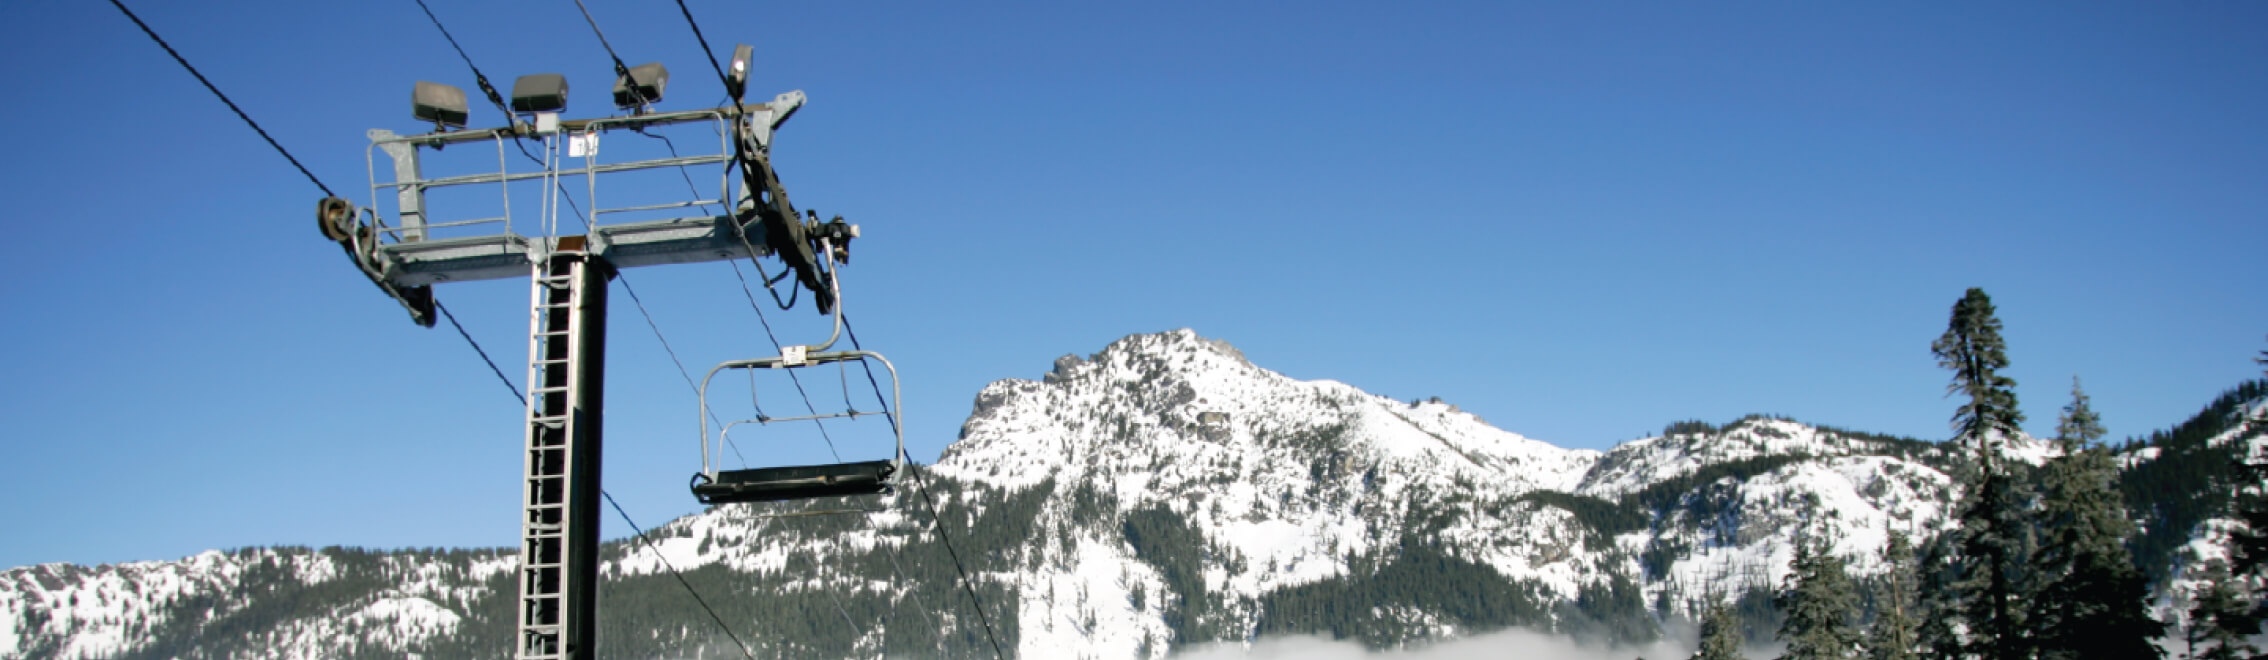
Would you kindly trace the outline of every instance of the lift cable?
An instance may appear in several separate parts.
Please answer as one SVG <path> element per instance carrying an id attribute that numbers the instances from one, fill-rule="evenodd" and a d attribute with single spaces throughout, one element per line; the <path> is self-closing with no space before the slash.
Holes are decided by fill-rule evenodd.
<path id="1" fill-rule="evenodd" d="M 486 77 L 470 59 L 464 50 L 442 24 L 423 0 L 415 0 L 433 24 L 472 71 L 475 76 L 477 86 L 498 109 L 506 114 L 508 122 L 512 114 L 502 97 Z"/>
<path id="2" fill-rule="evenodd" d="M 701 391 L 690 377 L 689 372 L 667 340 L 662 331 L 626 278 L 622 279 L 617 272 L 617 279 L 636 306 L 670 359 L 676 367 L 684 381 L 697 397 Z M 728 437 L 727 442 L 744 465 L 748 462 L 735 443 L 731 443 Z M 718 419 L 713 411 L 707 411 L 712 421 L 722 427 L 722 421 Z"/>
<path id="3" fill-rule="evenodd" d="M 676 0 L 689 27 L 694 34 L 702 51 L 710 63 L 721 84 L 729 92 L 733 87 L 729 78 L 717 61 L 697 22 L 683 0 Z M 783 302 L 773 284 L 791 274 L 784 271 L 779 278 L 772 278 L 766 273 L 753 248 L 750 245 L 749 258 L 764 281 L 768 292 L 780 309 L 788 309 L 793 307 L 795 296 L 800 290 L 791 287 L 790 297 Z M 747 163 L 737 163 L 743 167 L 747 167 Z M 755 304 L 751 295 L 751 305 Z M 738 276 L 737 266 L 734 267 Z"/>
<path id="4" fill-rule="evenodd" d="M 970 586 L 966 573 L 959 560 L 957 551 L 952 548 L 950 538 L 943 532 L 941 521 L 935 527 L 952 557 L 965 589 L 976 606 L 980 620 L 984 623 L 988 638 L 998 657 L 1006 657 L 996 637 L 983 608 L 982 601 Z M 721 83 L 730 88 L 729 79 L 717 62 L 711 49 L 689 9 L 682 0 L 676 0 L 681 11 L 703 52 L 710 62 Z M 755 312 L 776 349 L 780 347 L 780 343 L 772 329 L 760 306 L 755 299 L 743 273 L 739 270 L 737 262 L 732 262 L 733 271 L 751 308 Z M 882 399 L 880 388 L 871 370 L 871 365 L 863 360 L 859 360 L 876 394 L 881 407 L 894 432 L 898 431 L 898 423 L 886 399 Z M 768 277 L 754 251 L 750 249 L 750 257 L 773 300 L 784 309 L 792 306 L 792 302 L 782 302 L 772 284 L 777 281 Z M 897 548 L 891 547 L 889 557 L 893 572 L 902 583 L 905 579 L 896 559 Z M 908 594 L 913 597 L 923 616 L 935 626 L 935 620 L 930 618 L 917 592 L 909 588 Z M 795 379 L 795 384 L 808 409 L 812 408 L 808 393 L 804 391 L 799 379 Z M 831 437 L 827 437 L 824 425 L 820 423 L 819 428 L 823 437 L 827 439 L 831 453 L 835 450 Z M 925 502 L 930 502 L 925 479 L 921 483 Z M 938 520 L 934 503 L 929 506 L 933 521 Z M 854 333 L 852 339 L 854 348 L 859 347 Z M 847 314 L 844 319 L 847 329 L 848 319 Z M 795 375 L 790 371 L 791 380 Z M 837 462 L 841 460 L 837 453 Z"/>
<path id="5" fill-rule="evenodd" d="M 129 18 L 151 39 L 225 104 L 263 139 L 329 197 L 336 197 L 335 193 L 252 119 L 243 110 L 206 78 L 169 44 L 119 0 L 111 0 L 112 4 Z"/>
<path id="6" fill-rule="evenodd" d="M 696 602 L 739 647 L 748 658 L 755 658 L 749 649 L 681 573 L 655 546 L 644 530 L 632 520 L 611 494 L 602 488 L 600 493 L 622 518 L 663 564 Z M 527 404 L 526 398 L 503 374 L 496 364 L 446 309 L 437 303 L 437 307 L 503 382 L 523 407 Z"/>
<path id="7" fill-rule="evenodd" d="M 336 194 L 222 92 L 151 28 L 119 0 L 111 0 L 112 4 L 134 23 L 149 37 L 220 100 L 272 147 L 292 164 L 327 196 L 335 198 Z M 443 305 L 436 301 L 436 307 L 447 319 L 511 393 L 514 398 L 523 407 L 527 405 L 525 395 L 511 382 L 488 354 Z M 696 601 L 741 649 L 746 657 L 755 658 L 754 654 L 723 621 L 675 567 L 662 557 L 662 561 L 670 570 L 672 574 Z M 601 493 L 623 518 L 652 549 L 652 540 L 631 520 L 611 495 L 602 489 Z M 475 74 L 493 100 L 498 97 L 475 67 Z M 426 13 L 439 29 L 440 24 L 427 8 Z M 457 45 L 453 38 L 449 38 L 453 46 Z M 462 49 L 458 48 L 460 56 L 464 55 Z M 444 37 L 449 36 L 443 27 Z M 422 8 L 425 4 L 420 0 L 419 4 Z M 472 65 L 468 56 L 467 65 Z M 657 549 L 657 558 L 661 556 Z M 521 150 L 526 153 L 524 145 Z M 533 159 L 532 154 L 526 154 Z M 649 314 L 648 321 L 652 322 Z"/>
<path id="8" fill-rule="evenodd" d="M 459 55 L 474 75 L 477 85 L 496 108 L 505 116 L 507 124 L 515 123 L 516 117 L 500 94 L 451 34 L 433 13 L 423 0 L 415 0 L 431 22 Z M 526 158 L 542 167 L 548 167 L 544 160 L 528 151 L 523 136 L 514 130 L 513 136 L 515 144 Z"/>
<path id="9" fill-rule="evenodd" d="M 698 592 L 654 545 L 643 529 L 631 519 L 609 492 L 601 489 L 601 494 L 623 519 L 647 545 L 670 571 L 673 576 L 687 591 L 712 619 L 742 651 L 746 657 L 754 658 L 752 651 L 739 638 Z M 511 113 L 499 94 L 485 76 L 477 67 L 453 37 L 440 22 L 423 0 L 415 0 L 435 26 L 458 53 L 475 75 L 477 84 L 493 103 L 510 119 Z M 527 404 L 526 398 L 502 371 L 496 363 L 443 304 L 436 301 L 436 307 L 475 351 L 484 362 L 506 387 L 523 407 Z M 287 152 L 255 124 L 239 109 L 200 75 L 184 60 L 160 39 L 159 43 L 202 82 L 225 102 L 250 124 L 280 152 L 296 166 L 300 166 L 298 161 Z M 689 385 L 691 384 L 689 376 L 669 345 L 658 326 L 644 307 L 642 302 L 624 279 L 624 288 L 630 295 L 656 336 Z M 153 32 L 121 4 L 116 0 L 112 2 L 123 11 L 155 39 L 159 38 Z M 570 196 L 563 197 L 574 210 L 578 219 L 588 228 L 591 224 Z M 527 151 L 525 144 L 516 140 L 522 153 L 531 160 L 541 164 L 545 163 Z M 299 168 L 328 195 L 332 192 L 303 167 Z M 732 447 L 737 455 L 739 451 L 736 444 Z"/>
<path id="10" fill-rule="evenodd" d="M 925 479 L 921 478 L 918 471 L 914 473 L 921 486 L 925 502 L 929 504 L 933 520 L 939 521 L 935 528 L 943 539 L 961 577 L 964 588 L 976 605 L 979 617 L 985 626 L 988 638 L 998 657 L 1005 658 L 1006 654 L 999 644 L 997 637 L 982 606 L 981 600 L 976 594 L 959 559 L 957 551 L 952 547 L 949 536 L 945 535 L 941 522 L 937 517 L 934 501 L 930 497 Z M 628 77 L 627 68 L 606 41 L 602 31 L 589 13 L 582 0 L 574 0 L 614 64 L 619 76 Z M 734 270 L 741 283 L 744 293 L 762 321 L 768 336 L 778 349 L 780 342 L 770 327 L 767 319 L 763 316 L 760 306 L 756 305 L 751 291 L 747 287 L 745 277 L 741 276 L 735 262 Z M 812 404 L 808 394 L 802 386 L 799 379 L 794 379 L 799 392 L 802 396 L 807 408 L 816 414 L 815 408 Z M 699 36 L 697 24 L 693 24 L 691 13 L 680 3 L 681 9 L 697 34 L 697 38 L 702 42 L 704 53 L 708 52 L 704 38 Z M 824 424 L 815 419 L 814 421 L 827 441 L 831 452 L 836 451 L 831 438 L 827 436 Z M 878 398 L 880 395 L 879 385 L 873 378 L 870 365 L 867 369 L 870 384 L 874 385 Z M 713 68 L 719 73 L 720 81 L 725 80 L 721 68 L 716 66 L 713 54 L 709 54 Z M 884 415 L 890 422 L 893 430 L 897 430 L 897 423 L 893 415 Z M 835 604 L 840 612 L 841 606 L 838 599 Z M 760 276 L 763 275 L 760 262 L 758 265 Z M 888 407 L 886 400 L 882 406 L 886 411 Z M 774 290 L 773 295 L 777 302 L 777 294 Z M 750 255 L 752 260 L 755 256 L 752 250 Z M 848 622 L 847 612 L 842 612 Z M 854 348 L 857 342 L 854 336 Z M 766 282 L 768 290 L 770 282 Z M 841 460 L 837 454 L 837 461 Z"/>
<path id="11" fill-rule="evenodd" d="M 951 556 L 965 591 L 974 605 L 980 619 L 986 629 L 987 636 L 999 657 L 1003 659 L 1007 657 L 996 637 L 981 599 L 977 594 L 942 522 L 926 481 L 916 463 L 907 460 L 907 469 L 915 478 L 924 502 L 931 514 L 935 529 Z M 860 344 L 847 312 L 843 317 L 844 329 L 855 350 L 864 350 Z M 890 412 L 870 366 L 864 366 L 869 381 L 878 399 L 882 401 L 886 413 Z M 882 415 L 896 432 L 898 422 L 894 413 Z"/>
<path id="12" fill-rule="evenodd" d="M 739 647 L 747 657 L 754 659 L 754 655 L 682 574 L 655 546 L 644 530 L 631 519 L 609 492 L 601 488 L 600 493 L 647 546 L 655 551 L 655 555 L 696 602 Z M 528 404 L 525 396 L 508 379 L 497 365 L 446 308 L 436 301 L 436 306 L 481 358 L 507 387 L 522 407 Z M 632 300 L 637 301 L 635 292 L 631 291 Z M 656 335 L 660 339 L 660 330 L 655 326 Z M 663 340 L 663 346 L 667 349 L 667 341 Z M 626 281 L 625 290 L 630 291 Z M 644 307 L 639 303 L 642 313 Z M 651 325 L 650 315 L 647 320 Z"/>
<path id="13" fill-rule="evenodd" d="M 648 132 L 643 128 L 632 128 L 633 133 L 650 138 L 661 140 L 673 160 L 682 158 L 674 147 L 674 143 L 666 136 Z M 699 199 L 703 196 L 698 187 L 692 180 L 686 165 L 680 164 L 677 168 L 695 199 Z M 709 210 L 709 205 L 704 203 L 698 206 L 705 212 Z M 719 199 L 720 204 L 727 203 L 728 200 Z"/>
<path id="14" fill-rule="evenodd" d="M 607 41 L 602 31 L 589 12 L 587 8 L 581 0 L 574 0 L 597 37 L 614 65 L 617 75 L 629 82 L 630 76 L 626 66 Z M 646 316 L 649 326 L 652 327 L 658 339 L 661 339 L 665 350 L 668 350 L 668 345 L 666 339 L 662 339 L 662 335 L 660 330 L 653 320 L 650 314 L 645 310 L 644 306 L 626 280 L 623 280 L 624 286 L 626 292 L 630 293 L 633 300 L 638 306 L 642 314 Z M 839 614 L 843 616 L 847 624 L 856 629 L 857 627 L 855 623 L 850 617 L 838 598 L 829 590 L 829 595 L 833 603 Z M 693 384 L 688 372 L 684 369 L 681 361 L 677 361 L 674 351 L 670 351 L 671 358 L 673 362 L 677 362 L 679 370 L 684 377 L 689 387 L 694 388 L 697 396 L 699 391 L 698 387 Z M 669 142 L 666 137 L 650 134 L 640 130 L 640 134 L 661 139 L 668 147 L 674 157 L 675 154 L 674 144 Z M 831 437 L 827 437 L 825 426 L 816 419 L 814 419 L 815 424 L 817 424 L 823 436 L 827 438 L 827 442 L 831 452 L 835 451 Z M 685 173 L 682 166 L 680 166 L 681 175 L 684 176 L 689 187 L 693 189 L 696 197 L 699 196 L 698 188 L 694 186 L 689 175 Z M 634 80 L 629 86 L 632 90 L 632 93 L 640 95 L 641 107 L 645 105 L 642 92 L 638 91 Z M 811 403 L 809 399 L 808 394 L 804 394 L 805 403 L 807 408 L 812 410 L 812 414 L 816 415 L 815 407 Z M 796 385 L 799 393 L 803 393 L 803 389 L 798 378 Z M 778 342 L 775 335 L 772 340 L 777 348 Z M 767 322 L 765 325 L 768 334 L 771 332 Z M 589 223 L 587 219 L 584 221 L 587 227 Z M 840 462 L 839 453 L 836 459 Z M 737 454 L 737 447 L 734 448 Z M 714 413 L 710 413 L 713 418 Z M 689 589 L 691 585 L 687 585 Z M 746 650 L 744 645 L 743 650 Z M 720 421 L 720 428 L 722 425 Z M 743 461 L 745 464 L 745 457 Z"/>
<path id="15" fill-rule="evenodd" d="M 928 612 L 927 607 L 919 595 L 918 589 L 906 578 L 905 573 L 899 563 L 897 557 L 900 549 L 896 546 L 889 546 L 889 554 L 884 556 L 889 560 L 896 582 L 907 585 L 906 594 L 914 600 L 917 613 L 921 615 L 931 629 L 942 630 L 935 618 Z M 866 521 L 871 530 L 872 520 L 869 516 Z M 894 616 L 895 601 L 892 604 Z"/>
<path id="16" fill-rule="evenodd" d="M 729 81 L 727 76 L 714 56 L 713 51 L 709 45 L 684 0 L 676 0 L 676 3 L 680 8 L 699 45 L 721 82 Z M 731 88 L 728 82 L 727 89 Z"/>
<path id="17" fill-rule="evenodd" d="M 737 261 L 731 261 L 732 268 L 749 303 L 757 315 L 761 324 L 775 351 L 782 350 L 783 346 L 760 307 L 755 300 L 744 276 L 738 268 Z M 817 415 L 815 407 L 795 371 L 790 369 L 787 373 L 806 406 L 808 414 Z M 812 419 L 835 459 L 839 464 L 843 461 L 822 420 Z"/>
<path id="18" fill-rule="evenodd" d="M 203 76 L 176 51 L 118 0 L 112 0 L 112 4 L 123 12 L 164 49 L 178 62 L 234 111 L 265 140 L 304 174 L 313 183 L 327 195 L 336 195 L 310 172 L 294 157 L 263 130 L 222 92 Z M 474 350 L 512 394 L 524 407 L 526 398 L 501 370 L 496 363 L 443 304 L 435 300 L 435 306 Z"/>
<path id="19" fill-rule="evenodd" d="M 435 306 L 474 350 L 504 385 L 511 391 L 515 398 L 519 399 L 523 407 L 527 404 L 526 398 L 502 371 L 497 364 L 454 317 L 443 304 L 436 300 Z"/>
<path id="20" fill-rule="evenodd" d="M 661 331 L 630 285 L 627 279 L 618 272 L 616 278 L 623 283 L 626 292 L 630 293 L 633 301 L 638 303 L 638 309 L 645 318 L 649 326 L 663 345 L 688 385 L 698 397 L 699 387 L 693 383 L 688 371 L 670 348 Z M 628 78 L 627 68 L 606 39 L 602 30 L 588 11 L 582 0 L 575 0 L 578 7 L 600 42 L 610 59 L 614 64 L 618 75 Z M 826 440 L 831 453 L 835 454 L 837 462 L 841 461 L 840 457 L 831 438 L 827 433 L 824 424 L 814 418 L 814 423 L 819 427 L 822 437 Z M 575 212 L 578 219 L 588 229 L 591 225 L 591 220 L 584 215 L 579 207 L 574 204 L 571 194 L 563 197 Z M 638 134 L 663 140 L 673 157 L 677 154 L 673 145 L 665 136 L 655 135 L 639 129 Z M 700 196 L 698 188 L 691 180 L 689 175 L 685 171 L 683 166 L 679 166 L 681 175 L 696 197 Z M 746 460 L 735 443 L 727 436 L 724 441 L 733 448 L 736 456 L 740 456 L 742 463 L 746 465 Z M 795 375 L 792 371 L 788 375 L 794 380 L 799 393 L 805 392 L 799 379 L 795 379 Z M 816 409 L 811 403 L 806 393 L 804 397 L 807 409 L 816 416 Z M 710 416 L 721 428 L 723 423 L 715 418 L 715 413 L 711 411 Z M 768 335 L 772 333 L 767 320 L 765 327 Z M 777 350 L 779 344 L 775 335 L 772 340 Z M 761 321 L 761 312 L 758 313 Z M 641 94 L 641 101 L 644 100 Z M 633 88 L 633 93 L 637 93 Z M 745 291 L 745 281 L 743 285 Z"/>
<path id="21" fill-rule="evenodd" d="M 626 88 L 640 100 L 639 106 L 643 108 L 648 102 L 643 92 L 629 74 L 629 69 L 611 47 L 604 35 L 585 5 L 582 0 L 574 0 L 579 9 L 611 60 L 616 74 L 621 79 L 626 83 Z"/>
<path id="22" fill-rule="evenodd" d="M 952 559 L 965 591 L 971 600 L 986 631 L 987 638 L 996 652 L 996 657 L 1005 660 L 1008 656 L 1000 645 L 980 597 L 975 592 L 973 585 L 949 537 L 945 532 L 936 505 L 931 495 L 925 478 L 915 463 L 906 462 L 909 472 L 915 477 L 924 501 L 931 514 L 934 523 L 932 527 L 943 541 Z"/>
<path id="23" fill-rule="evenodd" d="M 698 593 L 658 548 L 644 530 L 635 523 L 609 493 L 602 490 L 601 494 L 624 521 L 631 526 L 639 538 L 654 554 L 688 592 L 692 594 L 696 601 L 719 627 L 725 631 L 728 636 L 738 646 L 745 656 L 753 660 L 755 656 L 748 646 L 739 638 L 716 612 Z"/>
<path id="24" fill-rule="evenodd" d="M 510 123 L 514 118 L 512 113 L 492 84 L 423 0 L 414 0 L 436 28 L 460 56 L 474 75 L 478 86 Z M 626 278 L 618 272 L 615 279 L 620 280 L 658 340 L 689 386 L 697 393 L 699 388 L 693 386 L 689 373 L 676 354 L 650 313 L 645 307 Z M 590 219 L 585 215 L 570 193 L 560 183 L 553 182 L 562 198 L 574 212 L 576 217 L 588 233 L 592 225 Z M 548 168 L 549 164 L 528 151 L 524 140 L 515 133 L 514 138 L 524 156 L 541 166 Z M 727 443 L 745 465 L 746 459 L 736 444 L 727 439 Z M 491 359 L 488 363 L 501 379 L 506 378 Z M 462 327 L 458 324 L 459 334 L 464 334 Z M 484 360 L 488 359 L 485 351 L 481 351 Z M 451 316 L 449 320 L 456 326 L 456 320 Z M 511 386 L 510 380 L 505 379 L 506 385 Z M 688 175 L 687 182 L 690 187 L 691 183 Z M 519 391 L 514 387 L 515 396 Z M 475 344 L 476 352 L 480 348 Z M 674 147 L 671 153 L 675 156 Z M 466 339 L 471 340 L 468 333 Z"/>
<path id="25" fill-rule="evenodd" d="M 328 196 L 336 196 L 331 190 L 265 131 L 238 106 L 199 72 L 182 56 L 119 0 L 112 0 L 112 3 L 209 90 L 241 118 L 280 154 L 301 171 L 308 179 Z M 474 350 L 512 394 L 524 407 L 526 398 L 443 304 L 436 301 L 435 306 Z"/>

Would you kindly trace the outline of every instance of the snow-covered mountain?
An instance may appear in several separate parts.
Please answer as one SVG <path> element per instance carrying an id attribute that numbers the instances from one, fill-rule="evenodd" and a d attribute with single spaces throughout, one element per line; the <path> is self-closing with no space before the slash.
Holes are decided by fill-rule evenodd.
<path id="1" fill-rule="evenodd" d="M 615 542 L 605 548 L 601 651 L 609 657 L 739 656 L 738 642 L 774 657 L 991 656 L 983 623 L 1021 658 L 1153 658 L 1196 644 L 1301 632 L 1395 646 L 1519 626 L 1606 641 L 1643 642 L 1705 601 L 1752 594 L 1780 583 L 1799 534 L 1830 537 L 1860 575 L 1875 573 L 1886 533 L 1933 534 L 1951 524 L 1962 454 L 1932 444 L 1757 417 L 1717 427 L 1692 423 L 1603 452 L 1560 448 L 1501 430 L 1446 403 L 1392 401 L 1337 382 L 1295 380 L 1252 364 L 1231 346 L 1184 331 L 1126 337 L 1090 357 L 1063 357 L 1039 380 L 999 380 L 980 392 L 962 435 L 924 475 L 954 549 L 941 546 L 919 485 L 907 484 L 868 516 L 768 517 L 776 508 L 721 506 L 654 529 L 655 543 Z M 0 657 L 488 657 L 510 646 L 510 552 L 383 553 L 333 549 L 257 549 L 97 568 L 50 564 L 0 572 Z M 684 571 L 733 630 L 726 636 L 681 588 L 669 570 Z M 2034 463 L 2053 453 L 2047 442 L 2015 437 L 2007 453 Z M 2227 442 L 2260 442 L 2260 429 L 2226 424 Z M 960 591 L 954 556 L 968 569 L 976 599 Z M 2164 460 L 2147 447 L 2129 454 L 2129 466 Z"/>

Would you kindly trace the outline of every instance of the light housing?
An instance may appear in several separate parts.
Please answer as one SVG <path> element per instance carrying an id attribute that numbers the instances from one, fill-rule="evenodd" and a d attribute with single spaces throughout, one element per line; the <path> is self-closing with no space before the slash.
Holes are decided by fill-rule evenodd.
<path id="1" fill-rule="evenodd" d="M 511 107 L 515 112 L 557 112 L 566 108 L 568 87 L 566 80 L 562 74 L 552 73 L 540 73 L 521 76 L 517 78 L 512 88 Z"/>
<path id="2" fill-rule="evenodd" d="M 627 70 L 627 76 L 619 76 L 613 89 L 614 103 L 620 108 L 636 108 L 646 104 L 658 102 L 661 98 L 668 79 L 668 71 L 661 63 L 655 62 L 632 67 Z"/>
<path id="3" fill-rule="evenodd" d="M 728 95 L 737 102 L 742 99 L 746 90 L 746 81 L 752 64 L 753 54 L 752 45 L 741 44 L 736 46 L 727 70 L 725 83 Z"/>
<path id="4" fill-rule="evenodd" d="M 423 121 L 430 121 L 443 128 L 464 128 L 469 116 L 466 94 L 462 88 L 444 84 L 417 80 L 413 93 L 413 118 Z"/>

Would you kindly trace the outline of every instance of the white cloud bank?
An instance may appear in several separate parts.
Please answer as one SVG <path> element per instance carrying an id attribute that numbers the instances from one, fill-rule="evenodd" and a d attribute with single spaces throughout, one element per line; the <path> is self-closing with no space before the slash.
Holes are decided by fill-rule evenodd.
<path id="1" fill-rule="evenodd" d="M 1682 660 L 1693 652 L 1691 641 L 1667 640 L 1644 646 L 1604 646 L 1581 644 L 1568 637 L 1517 629 L 1501 631 L 1398 650 L 1371 651 L 1354 641 L 1335 641 L 1313 636 L 1298 636 L 1263 639 L 1247 647 L 1237 644 L 1220 644 L 1201 646 L 1173 656 L 1178 660 L 1497 660 L 1508 657 L 1541 660 Z"/>

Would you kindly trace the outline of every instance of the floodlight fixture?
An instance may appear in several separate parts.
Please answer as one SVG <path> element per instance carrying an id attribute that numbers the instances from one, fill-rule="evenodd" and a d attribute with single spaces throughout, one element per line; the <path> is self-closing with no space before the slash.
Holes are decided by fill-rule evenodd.
<path id="1" fill-rule="evenodd" d="M 516 112 L 536 113 L 561 111 L 566 107 L 568 86 L 564 75 L 555 73 L 540 73 L 521 76 L 515 80 L 512 90 L 511 108 Z"/>
<path id="2" fill-rule="evenodd" d="M 613 90 L 614 103 L 620 108 L 637 108 L 660 100 L 668 79 L 668 71 L 661 63 L 655 62 L 629 68 L 624 76 L 619 76 Z"/>
<path id="3" fill-rule="evenodd" d="M 752 64 L 753 54 L 752 45 L 741 44 L 736 47 L 727 70 L 725 82 L 728 94 L 737 102 L 742 99 L 746 90 L 746 81 Z"/>
<path id="4" fill-rule="evenodd" d="M 441 129 L 465 127 L 469 116 L 466 94 L 462 88 L 444 84 L 417 80 L 413 93 L 413 118 L 423 121 L 431 121 Z"/>

